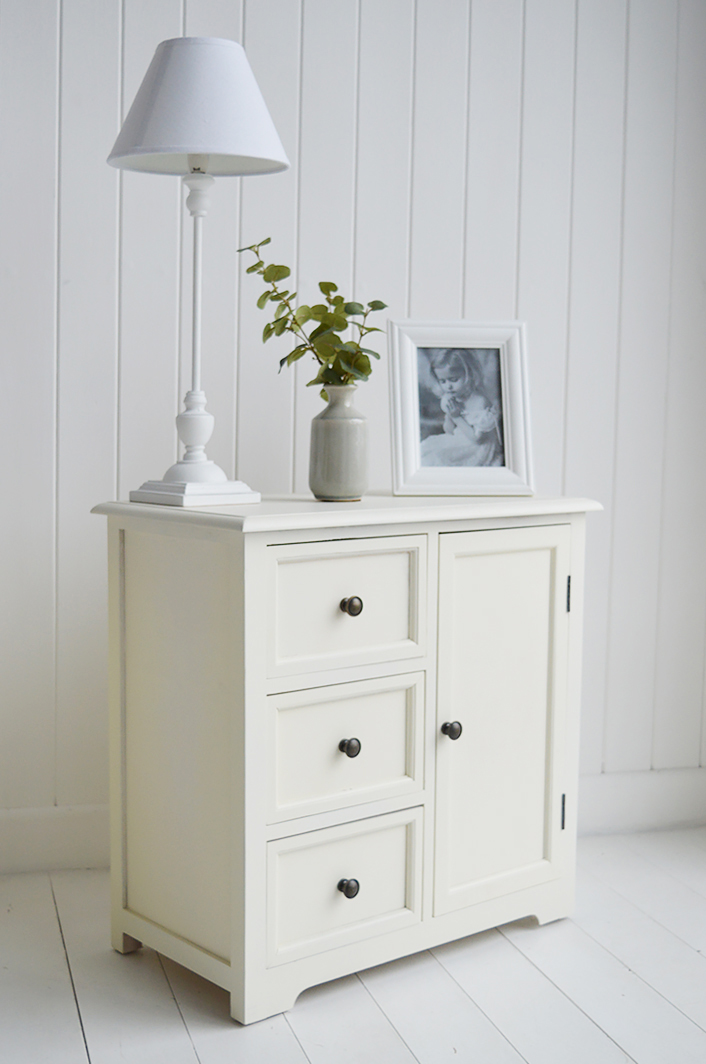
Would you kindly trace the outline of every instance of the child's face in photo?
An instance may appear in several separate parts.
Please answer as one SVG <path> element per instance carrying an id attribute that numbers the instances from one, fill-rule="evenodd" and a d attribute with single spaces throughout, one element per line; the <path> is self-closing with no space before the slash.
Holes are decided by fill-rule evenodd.
<path id="1" fill-rule="evenodd" d="M 466 384 L 465 376 L 460 369 L 453 365 L 439 367 L 435 369 L 435 375 L 444 395 L 448 395 L 457 396 L 463 392 Z"/>

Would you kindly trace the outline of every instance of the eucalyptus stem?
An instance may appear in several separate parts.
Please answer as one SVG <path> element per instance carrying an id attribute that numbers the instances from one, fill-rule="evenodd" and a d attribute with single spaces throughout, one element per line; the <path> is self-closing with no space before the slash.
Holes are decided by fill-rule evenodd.
<path id="1" fill-rule="evenodd" d="M 280 371 L 286 365 L 291 365 L 309 352 L 318 364 L 317 376 L 307 385 L 323 385 L 322 397 L 326 398 L 325 384 L 347 384 L 360 380 L 367 380 L 372 370 L 369 356 L 379 359 L 379 353 L 361 346 L 362 339 L 371 332 L 382 331 L 376 327 L 366 325 L 370 312 L 385 309 L 387 305 L 378 300 L 370 301 L 366 307 L 354 301 L 347 302 L 338 292 L 338 287 L 332 282 L 319 282 L 319 288 L 327 303 L 294 306 L 295 293 L 280 290 L 277 283 L 292 274 L 285 265 L 266 264 L 261 257 L 261 248 L 271 241 L 267 238 L 259 243 L 238 250 L 252 252 L 257 260 L 246 272 L 260 274 L 269 287 L 258 297 L 257 306 L 263 310 L 269 301 L 278 304 L 274 317 L 263 329 L 263 342 L 289 331 L 300 343 L 280 361 Z M 358 339 L 345 341 L 340 335 L 352 325 L 358 329 Z M 317 325 L 308 335 L 302 326 L 309 320 L 317 321 Z"/>

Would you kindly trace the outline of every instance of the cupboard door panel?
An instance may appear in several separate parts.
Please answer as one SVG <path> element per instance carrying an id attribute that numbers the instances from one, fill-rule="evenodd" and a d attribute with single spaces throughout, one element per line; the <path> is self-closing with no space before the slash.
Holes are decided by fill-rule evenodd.
<path id="1" fill-rule="evenodd" d="M 564 708 L 566 699 L 567 579 L 569 572 L 569 529 L 561 525 L 536 528 L 442 534 L 440 549 L 440 604 L 437 757 L 437 872 L 434 915 L 556 878 L 560 873 L 561 795 Z M 463 733 L 454 741 L 440 731 L 444 722 L 460 721 Z"/>

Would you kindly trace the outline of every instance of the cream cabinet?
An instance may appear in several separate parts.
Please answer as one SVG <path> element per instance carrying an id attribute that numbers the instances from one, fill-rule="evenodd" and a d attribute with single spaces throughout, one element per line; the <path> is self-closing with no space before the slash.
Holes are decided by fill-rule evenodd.
<path id="1" fill-rule="evenodd" d="M 250 506 L 182 510 L 139 504 L 106 503 L 95 510 L 110 517 L 112 927 L 114 948 L 124 953 L 146 943 L 230 991 L 233 1017 L 246 1024 L 291 1007 L 300 991 L 315 984 L 527 915 L 544 922 L 569 914 L 573 898 L 584 519 L 593 502 L 563 499 L 411 499 L 372 497 L 358 504 L 324 504 L 294 497 Z"/>

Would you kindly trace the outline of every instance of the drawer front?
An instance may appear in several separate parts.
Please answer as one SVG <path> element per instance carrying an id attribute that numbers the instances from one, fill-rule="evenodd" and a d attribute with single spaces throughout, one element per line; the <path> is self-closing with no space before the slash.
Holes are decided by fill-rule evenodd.
<path id="1" fill-rule="evenodd" d="M 426 536 L 418 535 L 355 541 L 337 541 L 268 547 L 270 570 L 268 676 L 273 677 L 423 656 L 426 625 Z M 355 617 L 341 610 L 341 601 L 358 597 L 364 606 Z"/>
<path id="2" fill-rule="evenodd" d="M 268 953 L 271 966 L 345 945 L 419 922 L 421 915 L 421 842 L 422 808 L 418 807 L 268 843 Z M 356 880 L 360 887 L 355 897 L 348 897 L 337 887 L 342 880 Z"/>
<path id="3" fill-rule="evenodd" d="M 272 756 L 271 765 L 269 823 L 375 800 L 420 792 L 423 786 L 424 673 L 418 673 L 350 683 L 268 697 Z M 340 749 L 343 741 L 348 741 L 348 748 Z"/>

